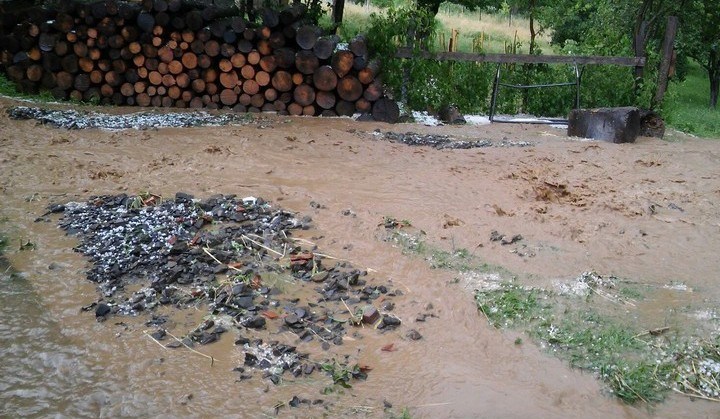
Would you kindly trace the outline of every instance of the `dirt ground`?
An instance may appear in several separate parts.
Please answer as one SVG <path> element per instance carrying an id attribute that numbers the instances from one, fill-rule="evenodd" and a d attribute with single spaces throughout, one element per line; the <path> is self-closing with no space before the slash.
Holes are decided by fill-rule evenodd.
<path id="1" fill-rule="evenodd" d="M 61 326 L 92 363 L 108 371 L 96 380 L 122 380 L 125 395 L 107 389 L 112 401 L 86 403 L 80 410 L 90 414 L 138 413 L 148 408 L 148 393 L 164 401 L 144 412 L 189 416 L 228 412 L 249 404 L 233 397 L 237 386 L 230 376 L 233 358 L 220 352 L 232 351 L 231 342 L 211 348 L 222 361 L 211 373 L 170 359 L 162 367 L 151 363 L 159 348 L 141 337 L 119 341 L 113 328 L 96 324 L 76 309 L 93 297 L 94 289 L 82 276 L 83 260 L 71 251 L 73 241 L 52 225 L 33 222 L 49 203 L 86 199 L 89 195 L 150 192 L 170 197 L 180 190 L 204 198 L 217 193 L 259 196 L 283 208 L 313 217 L 318 233 L 313 238 L 324 252 L 374 270 L 408 290 L 398 304 L 397 314 L 409 322 L 431 302 L 439 318 L 416 326 L 425 338 L 413 343 L 393 335 L 369 336 L 360 343 L 362 361 L 375 367 L 368 380 L 353 387 L 350 399 L 340 397 L 338 404 L 361 415 L 381 417 L 383 399 L 420 417 L 718 417 L 719 405 L 671 394 L 666 402 L 651 408 L 626 406 L 604 393 L 601 382 L 568 367 L 532 344 L 514 345 L 515 334 L 494 331 L 476 311 L 470 288 L 451 284 L 454 273 L 437 270 L 382 241 L 380 224 L 385 216 L 408 220 L 427 233 L 427 242 L 447 250 L 465 248 L 484 261 L 519 274 L 528 285 L 550 287 L 553 281 L 571 279 L 588 270 L 659 286 L 684 285 L 712 308 L 707 323 L 715 331 L 720 325 L 714 310 L 720 300 L 720 142 L 670 132 L 665 139 L 640 138 L 633 144 L 614 144 L 568 138 L 561 129 L 544 126 L 504 124 L 429 127 L 415 124 L 387 124 L 339 119 L 265 117 L 243 126 L 108 132 L 97 130 L 69 131 L 6 118 L 6 109 L 16 103 L 0 99 L 0 229 L 14 240 L 27 239 L 38 243 L 35 253 L 9 251 L 10 262 L 27 276 Z M 374 130 L 444 134 L 459 138 L 532 142 L 530 147 L 499 146 L 464 150 L 439 150 L 380 141 Z M 264 392 L 243 387 L 253 394 L 251 417 L 297 390 L 287 386 Z M 686 300 L 647 301 L 649 317 L 686 304 Z M 506 246 L 488 240 L 493 230 L 509 235 L 522 234 L 520 245 Z M 185 378 L 170 388 L 160 370 L 184 371 Z M 146 359 L 145 368 L 124 372 L 129 359 Z M 61 274 L 48 272 L 49 258 L 68 267 Z M 396 342 L 400 350 L 389 354 L 378 349 L 389 342 Z M 178 402 L 182 394 L 194 391 L 192 402 Z M 669 319 L 657 317 L 658 328 Z"/>

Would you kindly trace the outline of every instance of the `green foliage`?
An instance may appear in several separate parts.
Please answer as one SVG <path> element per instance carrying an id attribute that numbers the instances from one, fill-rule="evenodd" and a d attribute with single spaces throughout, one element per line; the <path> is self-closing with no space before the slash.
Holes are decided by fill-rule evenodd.
<path id="1" fill-rule="evenodd" d="M 478 291 L 475 297 L 479 310 L 486 316 L 493 326 L 498 327 L 510 327 L 522 324 L 526 324 L 537 317 L 541 309 L 538 300 L 538 291 L 521 287 L 511 283 L 503 283 L 499 289 L 484 291 Z"/>
<path id="2" fill-rule="evenodd" d="M 716 108 L 720 87 L 720 24 L 720 0 L 695 0 L 690 2 L 689 7 L 684 9 L 683 23 L 680 27 L 680 49 L 703 66 L 707 72 L 710 82 L 710 105 Z"/>
<path id="3" fill-rule="evenodd" d="M 426 11 L 412 7 L 389 8 L 382 14 L 371 13 L 368 31 L 368 46 L 374 57 L 385 59 L 394 56 L 399 47 L 410 46 L 419 46 L 420 41 L 427 42 L 434 36 L 437 24 L 433 16 Z"/>
<path id="4" fill-rule="evenodd" d="M 344 363 L 340 363 L 333 359 L 332 362 L 328 362 L 321 364 L 321 369 L 331 376 L 334 385 L 338 385 L 344 388 L 352 388 L 350 381 L 354 378 L 362 378 L 363 374 L 358 364 L 351 365 Z M 333 391 L 332 386 L 323 390 L 326 394 Z"/>
<path id="5" fill-rule="evenodd" d="M 668 125 L 678 130 L 700 136 L 711 138 L 720 139 L 720 110 L 709 107 L 708 93 L 709 89 L 709 82 L 705 71 L 696 62 L 691 61 L 688 67 L 686 78 L 682 81 L 675 81 L 670 84 L 662 110 L 662 114 Z"/>
<path id="6" fill-rule="evenodd" d="M 418 59 L 404 60 L 393 58 L 399 46 L 417 46 L 421 43 L 428 45 L 433 38 L 437 25 L 433 16 L 422 10 L 408 8 L 388 9 L 384 15 L 371 14 L 368 36 L 370 50 L 383 62 L 384 84 L 399 98 L 405 97 L 407 103 L 411 108 L 436 111 L 443 106 L 454 105 L 464 112 L 474 112 L 486 110 L 492 73 L 488 67 L 472 63 L 438 62 Z"/>

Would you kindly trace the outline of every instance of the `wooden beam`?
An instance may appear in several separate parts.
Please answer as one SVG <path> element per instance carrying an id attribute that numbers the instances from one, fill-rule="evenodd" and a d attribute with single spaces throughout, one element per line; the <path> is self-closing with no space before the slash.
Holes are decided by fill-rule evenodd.
<path id="1" fill-rule="evenodd" d="M 657 90 L 653 100 L 653 105 L 657 106 L 662 103 L 667 87 L 673 53 L 675 39 L 678 27 L 678 18 L 675 16 L 668 16 L 665 35 L 662 47 L 662 54 L 660 68 L 658 78 Z"/>
<path id="2" fill-rule="evenodd" d="M 550 64 L 574 64 L 583 65 L 588 64 L 613 65 L 633 67 L 641 67 L 645 65 L 645 57 L 588 56 L 546 55 L 504 54 L 486 54 L 454 52 L 449 52 L 433 53 L 425 51 L 415 52 L 408 48 L 400 48 L 395 56 L 398 58 L 419 58 L 436 60 L 441 61 L 459 61 L 505 63 Z"/>

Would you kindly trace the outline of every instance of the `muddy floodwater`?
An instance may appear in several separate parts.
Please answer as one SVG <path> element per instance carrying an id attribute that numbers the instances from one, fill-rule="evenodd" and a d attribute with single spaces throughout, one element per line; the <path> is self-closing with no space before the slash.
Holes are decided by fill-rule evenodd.
<path id="1" fill-rule="evenodd" d="M 3 99 L 0 104 L 0 229 L 9 240 L 0 286 L 0 416 L 118 417 L 123 416 L 207 417 L 390 417 L 406 410 L 413 417 L 441 418 L 500 417 L 583 418 L 720 417 L 720 405 L 671 393 L 662 404 L 627 406 L 611 396 L 595 376 L 572 369 L 525 338 L 522 345 L 515 344 L 517 333 L 494 330 L 474 306 L 472 282 L 458 281 L 456 272 L 434 268 L 384 240 L 383 218 L 407 220 L 426 233 L 427 242 L 444 250 L 465 248 L 483 260 L 517 274 L 528 285 L 544 287 L 592 271 L 686 292 L 668 292 L 642 306 L 653 327 L 683 325 L 683 316 L 704 315 L 706 329 L 718 331 L 720 291 L 720 142 L 671 134 L 664 140 L 640 137 L 636 143 L 618 145 L 567 138 L 562 130 L 545 126 L 508 125 L 454 126 L 391 125 L 342 119 L 259 117 L 246 125 L 148 130 L 65 130 L 7 118 L 6 109 L 17 104 Z M 231 334 L 199 349 L 215 362 L 184 349 L 166 349 L 146 336 L 148 316 L 114 316 L 102 323 L 80 308 L 99 299 L 95 284 L 85 278 L 89 262 L 73 249 L 79 242 L 56 227 L 58 217 L 35 223 L 51 203 L 86 200 L 93 195 L 148 192 L 172 198 L 179 190 L 204 199 L 217 193 L 259 197 L 298 215 L 312 217 L 313 228 L 296 234 L 316 244 L 322 253 L 347 261 L 402 290 L 393 312 L 407 328 L 383 333 L 366 326 L 327 353 L 318 346 L 298 347 L 318 358 L 346 356 L 369 368 L 368 379 L 340 392 L 321 394 L 331 379 L 322 373 L 296 378 L 286 375 L 278 386 L 258 376 L 242 381 L 235 369 L 244 359 Z M 381 133 L 409 131 L 491 143 L 478 149 L 437 149 L 388 141 Z M 167 330 L 183 336 L 200 323 L 206 311 L 189 309 L 174 313 Z M 493 230 L 524 237 L 521 244 L 507 246 L 489 240 Z M 293 407 L 286 405 L 294 396 L 316 402 Z M 681 308 L 703 303 L 707 312 L 685 312 Z M 416 328 L 423 339 L 407 339 L 405 331 Z M 293 336 L 279 333 L 273 339 L 294 343 Z M 432 313 L 422 322 L 415 321 L 422 313 Z M 28 242 L 34 249 L 18 250 Z"/>

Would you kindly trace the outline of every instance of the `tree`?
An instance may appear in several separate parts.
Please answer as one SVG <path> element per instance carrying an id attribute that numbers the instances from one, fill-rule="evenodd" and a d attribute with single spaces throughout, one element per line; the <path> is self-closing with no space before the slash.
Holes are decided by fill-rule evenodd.
<path id="1" fill-rule="evenodd" d="M 697 61 L 707 71 L 710 83 L 710 107 L 717 108 L 720 85 L 720 24 L 720 0 L 695 0 L 690 2 L 689 6 L 681 17 L 680 37 L 682 50 L 689 56 Z"/>

